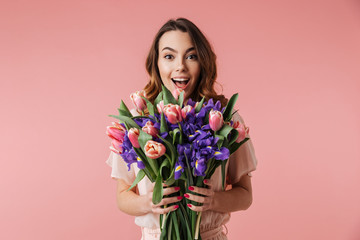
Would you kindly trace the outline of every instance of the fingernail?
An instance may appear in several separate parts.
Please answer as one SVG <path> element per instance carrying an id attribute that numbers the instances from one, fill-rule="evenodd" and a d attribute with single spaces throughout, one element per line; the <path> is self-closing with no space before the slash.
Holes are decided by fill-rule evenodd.
<path id="1" fill-rule="evenodd" d="M 206 180 L 202 181 L 206 184 L 207 182 L 208 184 L 208 180 L 204 179 Z"/>
<path id="2" fill-rule="evenodd" d="M 179 206 L 177 205 L 175 205 L 174 208 L 175 209 L 179 208 Z"/>
<path id="3" fill-rule="evenodd" d="M 193 189 L 194 191 L 194 188 L 190 186 L 187 188 L 192 191 Z"/>
<path id="4" fill-rule="evenodd" d="M 180 187 L 174 187 L 175 190 L 178 191 L 180 190 Z"/>
<path id="5" fill-rule="evenodd" d="M 180 200 L 182 199 L 182 196 L 178 196 L 177 199 Z"/>
<path id="6" fill-rule="evenodd" d="M 189 195 L 188 194 L 184 194 L 185 199 L 186 198 L 189 198 Z"/>
<path id="7" fill-rule="evenodd" d="M 187 205 L 190 209 L 192 206 L 191 204 L 187 204 Z"/>

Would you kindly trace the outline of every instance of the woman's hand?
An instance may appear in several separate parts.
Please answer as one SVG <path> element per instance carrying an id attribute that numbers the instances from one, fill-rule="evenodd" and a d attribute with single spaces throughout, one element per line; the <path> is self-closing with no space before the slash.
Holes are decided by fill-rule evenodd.
<path id="1" fill-rule="evenodd" d="M 205 179 L 204 182 L 205 185 L 209 186 L 209 188 L 202 188 L 194 186 L 189 186 L 189 190 L 195 193 L 197 193 L 203 195 L 203 196 L 196 195 L 189 193 L 184 194 L 184 197 L 195 202 L 202 203 L 202 206 L 195 206 L 192 204 L 188 204 L 188 207 L 192 210 L 198 212 L 200 212 L 208 210 L 212 208 L 213 201 L 215 193 L 212 189 L 212 183 L 210 179 Z"/>
<path id="2" fill-rule="evenodd" d="M 150 204 L 148 206 L 149 212 L 160 214 L 165 214 L 171 211 L 175 210 L 179 207 L 178 205 L 174 205 L 167 207 L 163 208 L 162 206 L 177 202 L 181 200 L 183 198 L 180 196 L 178 196 L 163 198 L 160 203 L 159 203 L 155 205 L 152 201 L 153 191 L 150 191 L 152 192 L 148 192 L 145 196 L 146 200 L 146 202 Z M 180 189 L 180 187 L 168 187 L 164 186 L 163 192 L 163 196 L 165 196 L 178 192 Z"/>

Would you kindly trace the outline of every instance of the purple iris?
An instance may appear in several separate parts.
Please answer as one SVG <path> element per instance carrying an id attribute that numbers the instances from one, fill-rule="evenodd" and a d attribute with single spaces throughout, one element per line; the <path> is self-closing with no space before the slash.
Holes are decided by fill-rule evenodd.
<path id="1" fill-rule="evenodd" d="M 214 158 L 217 160 L 225 160 L 229 158 L 230 154 L 230 152 L 228 148 L 222 147 L 221 147 L 219 151 L 219 149 L 215 151 L 214 152 Z"/>
<path id="2" fill-rule="evenodd" d="M 198 158 L 200 159 L 196 160 L 194 168 L 194 175 L 199 176 L 205 176 L 205 172 L 207 168 L 207 163 L 206 165 L 207 161 L 206 158 Z"/>
<path id="3" fill-rule="evenodd" d="M 184 167 L 185 169 L 184 163 L 180 161 L 179 161 L 175 163 L 175 169 L 174 176 L 175 180 L 179 179 L 180 178 L 182 173 L 184 172 Z"/>
<path id="4" fill-rule="evenodd" d="M 136 162 L 139 169 L 141 169 L 145 168 L 145 166 L 143 162 L 138 161 L 138 157 L 128 137 L 128 131 L 126 131 L 126 133 L 124 136 L 124 140 L 122 145 L 123 149 L 123 153 L 121 154 L 120 154 L 123 159 L 127 164 L 128 170 L 130 170 L 130 166 L 131 164 Z"/>

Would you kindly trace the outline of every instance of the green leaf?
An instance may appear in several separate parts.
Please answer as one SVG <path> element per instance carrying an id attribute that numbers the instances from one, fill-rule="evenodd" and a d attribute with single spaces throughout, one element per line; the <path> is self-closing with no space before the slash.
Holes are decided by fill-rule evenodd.
<path id="1" fill-rule="evenodd" d="M 159 204 L 163 197 L 163 191 L 162 178 L 160 174 L 159 174 L 156 179 L 154 187 L 152 201 L 154 205 Z"/>
<path id="2" fill-rule="evenodd" d="M 154 116 L 155 112 L 155 110 L 154 106 L 147 98 L 143 97 L 142 97 L 145 101 L 147 105 L 147 109 L 148 109 L 150 115 Z"/>
<path id="3" fill-rule="evenodd" d="M 183 205 L 181 204 L 179 204 L 179 209 L 177 209 L 181 211 L 176 211 L 176 212 L 178 215 L 181 222 L 181 226 L 186 226 L 181 229 L 186 229 L 186 236 L 188 236 L 184 239 L 193 239 L 191 231 L 190 221 L 188 217 L 189 217 Z"/>
<path id="4" fill-rule="evenodd" d="M 180 143 L 180 139 L 181 133 L 179 128 L 177 128 L 173 130 L 173 137 L 172 135 L 173 139 L 173 144 L 178 143 Z"/>
<path id="5" fill-rule="evenodd" d="M 176 213 L 177 211 L 173 212 L 170 212 L 175 231 L 176 239 L 181 239 L 180 236 L 179 227 L 178 220 L 176 215 L 177 215 Z"/>
<path id="6" fill-rule="evenodd" d="M 133 147 L 133 148 L 136 153 L 140 158 L 143 162 L 145 166 L 145 168 L 143 169 L 146 175 L 149 179 L 151 182 L 155 182 L 156 176 L 152 168 L 149 164 L 146 156 L 143 151 L 139 148 L 137 148 Z"/>
<path id="7" fill-rule="evenodd" d="M 171 239 L 175 239 L 173 238 L 172 237 L 172 233 L 173 221 L 170 220 L 172 219 L 169 219 L 169 225 L 167 229 L 168 230 L 168 234 L 166 235 L 168 235 L 168 239 L 170 240 Z M 170 218 L 170 215 L 171 213 L 172 212 L 168 213 L 169 216 L 166 217 Z"/>
<path id="8" fill-rule="evenodd" d="M 221 164 L 221 168 L 222 184 L 222 189 L 224 192 L 225 188 L 225 172 L 226 164 L 228 160 L 229 159 L 222 161 Z"/>
<path id="9" fill-rule="evenodd" d="M 158 136 L 164 143 L 166 147 L 166 151 L 169 152 L 170 152 L 170 157 L 171 168 L 173 168 L 176 160 L 177 158 L 177 151 L 174 145 L 170 143 L 170 142 L 163 138 L 159 135 Z"/>
<path id="10" fill-rule="evenodd" d="M 226 140 L 227 138 L 229 133 L 233 130 L 234 130 L 234 128 L 226 124 L 223 124 L 223 126 L 218 132 L 217 130 L 217 134 L 223 136 Z"/>
<path id="11" fill-rule="evenodd" d="M 139 144 L 142 150 L 144 151 L 144 148 L 147 142 L 147 141 L 152 140 L 152 136 L 143 131 L 144 130 L 139 129 L 139 136 L 138 138 Z"/>
<path id="12" fill-rule="evenodd" d="M 166 159 L 168 158 L 164 159 L 160 167 L 160 169 L 159 173 L 162 177 L 162 179 L 168 179 L 170 176 L 170 167 L 171 165 L 168 159 Z"/>
<path id="13" fill-rule="evenodd" d="M 126 116 L 129 117 L 133 117 L 133 116 L 126 105 L 125 104 L 121 99 L 120 107 L 118 108 L 119 114 L 120 115 Z"/>
<path id="14" fill-rule="evenodd" d="M 170 186 L 174 183 L 175 183 L 176 180 L 174 178 L 174 168 L 170 176 L 166 181 L 165 179 L 165 184 L 169 186 Z"/>
<path id="15" fill-rule="evenodd" d="M 239 134 L 237 130 L 236 129 L 232 129 L 234 130 L 231 130 L 230 135 L 229 146 L 233 144 L 236 140 L 237 139 Z"/>
<path id="16" fill-rule="evenodd" d="M 204 100 L 205 102 L 205 97 L 203 97 L 197 106 L 196 105 L 195 112 L 198 113 L 200 111 L 203 106 Z"/>
<path id="17" fill-rule="evenodd" d="M 162 89 L 163 95 L 164 105 L 171 104 L 169 103 L 173 104 L 177 104 L 177 101 L 176 100 L 170 91 L 163 85 L 162 84 Z"/>
<path id="18" fill-rule="evenodd" d="M 238 97 L 238 93 L 237 93 L 233 95 L 228 102 L 228 103 L 223 114 L 223 117 L 224 121 L 230 121 L 232 116 L 232 111 L 234 106 L 236 102 Z"/>
<path id="19" fill-rule="evenodd" d="M 168 129 L 167 122 L 166 122 L 164 113 L 161 113 L 161 118 L 160 129 L 160 133 L 168 132 Z"/>
<path id="20" fill-rule="evenodd" d="M 245 138 L 244 140 L 239 143 L 236 143 L 236 142 L 232 144 L 229 148 L 230 154 L 234 153 L 239 147 L 247 141 L 249 140 L 249 138 Z"/>
<path id="21" fill-rule="evenodd" d="M 158 103 L 160 103 L 161 100 L 163 100 L 163 92 L 160 92 L 154 101 L 154 106 L 156 107 Z"/>
<path id="22" fill-rule="evenodd" d="M 178 104 L 180 107 L 181 109 L 183 107 L 184 97 L 184 91 L 180 92 L 180 94 L 178 98 Z"/>
<path id="23" fill-rule="evenodd" d="M 145 176 L 145 172 L 141 169 L 141 171 L 140 169 L 133 183 L 129 189 L 127 191 L 131 190 L 131 189 L 137 185 L 144 177 Z"/>
<path id="24" fill-rule="evenodd" d="M 218 148 L 220 149 L 221 148 L 224 141 L 224 136 L 216 134 L 215 133 L 215 137 L 219 138 L 219 139 L 217 143 Z"/>
<path id="25" fill-rule="evenodd" d="M 129 118 L 131 117 L 123 116 L 110 115 L 108 116 L 113 117 L 119 119 L 121 123 L 122 122 L 128 124 L 129 127 L 134 128 L 132 127 L 136 128 L 140 129 L 140 128 L 133 119 Z"/>
<path id="26" fill-rule="evenodd" d="M 187 180 L 190 186 L 194 185 L 193 177 L 190 166 L 189 161 L 189 159 L 188 159 L 186 154 L 184 154 L 185 156 L 185 162 L 187 166 L 186 169 L 186 171 L 188 175 L 186 180 Z M 183 174 L 182 175 L 183 177 Z"/>

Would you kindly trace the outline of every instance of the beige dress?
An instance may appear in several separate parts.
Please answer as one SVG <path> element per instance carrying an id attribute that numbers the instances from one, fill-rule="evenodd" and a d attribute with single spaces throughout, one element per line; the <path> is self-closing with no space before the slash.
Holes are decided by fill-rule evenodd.
<path id="1" fill-rule="evenodd" d="M 251 139 L 250 139 L 240 147 L 235 153 L 231 155 L 226 167 L 227 169 L 227 175 L 231 184 L 237 183 L 244 174 L 251 176 L 251 172 L 255 170 L 257 165 L 257 161 Z M 200 233 L 203 240 L 227 240 L 226 233 L 224 233 L 223 228 L 230 218 L 230 213 L 223 213 L 211 211 L 204 211 L 202 217 L 200 227 Z M 132 184 L 139 170 L 135 164 L 131 164 L 131 168 L 128 172 L 126 164 L 122 159 L 120 155 L 111 152 L 109 157 L 106 162 L 112 168 L 111 175 L 112 179 L 123 179 L 128 185 Z M 135 216 L 135 223 L 142 228 L 142 240 L 158 240 L 160 236 L 159 221 L 159 215 L 157 214 L 149 213 L 142 216 Z M 143 180 L 138 183 L 138 194 L 143 195 L 152 190 L 154 185 L 146 176 Z M 222 191 L 221 182 L 221 168 L 219 167 L 212 176 L 211 180 L 218 179 L 214 181 L 214 191 Z M 239 114 L 235 114 L 233 119 L 245 123 Z"/>

